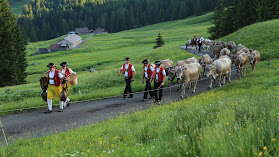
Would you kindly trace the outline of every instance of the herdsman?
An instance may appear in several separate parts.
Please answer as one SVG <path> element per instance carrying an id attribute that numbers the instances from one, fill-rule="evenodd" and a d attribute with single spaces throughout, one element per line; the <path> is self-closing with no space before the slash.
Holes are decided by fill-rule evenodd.
<path id="1" fill-rule="evenodd" d="M 71 68 L 66 67 L 68 66 L 68 63 L 67 62 L 63 62 L 59 65 L 63 68 L 60 70 L 60 72 L 66 80 L 69 76 L 74 74 L 75 75 L 76 75 L 76 71 L 75 73 Z M 64 85 L 64 88 L 68 89 L 65 91 L 68 93 L 71 86 L 67 81 Z M 70 101 L 71 101 L 69 97 L 68 96 L 66 102 L 64 102 L 63 107 L 64 108 L 66 107 L 66 103 L 68 107 L 70 105 Z"/>
<path id="2" fill-rule="evenodd" d="M 154 88 L 155 102 L 159 102 L 162 101 L 162 97 L 163 89 L 162 89 L 164 85 L 166 78 L 166 74 L 165 70 L 161 65 L 160 61 L 155 61 L 155 70 L 154 70 L 152 79 L 150 81 L 151 83 L 153 78 L 154 80 Z M 157 95 L 158 91 L 159 89 L 159 95 Z"/>
<path id="3" fill-rule="evenodd" d="M 130 62 L 130 58 L 128 57 L 125 58 L 125 63 L 122 65 L 120 70 L 119 71 L 118 75 L 120 76 L 120 74 L 124 75 L 125 79 L 126 85 L 124 92 L 123 99 L 125 99 L 128 94 L 129 91 L 129 95 L 130 94 L 128 98 L 133 98 L 131 83 L 135 80 L 135 76 L 136 72 L 134 67 Z"/>
<path id="4" fill-rule="evenodd" d="M 147 99 L 148 92 L 149 90 L 150 97 L 153 98 L 154 98 L 154 92 L 152 90 L 151 84 L 150 80 L 151 80 L 153 75 L 154 69 L 152 65 L 148 64 L 148 61 L 149 60 L 145 59 L 141 62 L 144 64 L 143 67 L 143 79 L 142 83 L 144 84 L 145 81 L 146 83 L 144 95 L 142 101 L 146 101 Z"/>
<path id="5" fill-rule="evenodd" d="M 49 68 L 49 69 L 47 78 L 48 82 L 47 96 L 48 110 L 45 112 L 48 113 L 52 112 L 52 100 L 54 95 L 55 95 L 59 102 L 60 106 L 59 112 L 61 112 L 63 110 L 63 106 L 64 102 L 62 101 L 60 101 L 60 97 L 59 96 L 62 90 L 61 84 L 61 80 L 63 77 L 63 76 L 57 69 L 56 65 L 53 63 L 48 63 L 50 64 L 46 66 Z"/>
<path id="6" fill-rule="evenodd" d="M 201 51 L 201 49 L 203 45 L 204 39 L 202 35 L 198 40 L 199 51 Z"/>

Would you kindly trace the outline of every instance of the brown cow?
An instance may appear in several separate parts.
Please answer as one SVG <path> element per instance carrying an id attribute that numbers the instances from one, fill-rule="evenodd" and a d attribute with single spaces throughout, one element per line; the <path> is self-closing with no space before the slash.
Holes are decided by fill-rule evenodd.
<path id="1" fill-rule="evenodd" d="M 171 70 L 176 73 L 176 76 L 179 81 L 179 86 L 182 85 L 182 89 L 181 98 L 182 96 L 182 99 L 185 94 L 185 89 L 188 83 L 190 83 L 189 88 L 191 88 L 191 84 L 192 82 L 194 87 L 192 93 L 195 93 L 196 89 L 197 81 L 198 81 L 200 77 L 200 73 L 201 67 L 199 63 L 192 63 L 190 64 L 186 64 L 182 66 L 178 67 L 174 67 L 176 68 Z"/>
<path id="2" fill-rule="evenodd" d="M 169 71 L 172 66 L 173 68 L 173 63 L 170 59 L 166 59 L 161 61 L 161 66 L 165 69 L 166 73 L 166 77 L 167 76 L 169 75 Z"/>
<path id="3" fill-rule="evenodd" d="M 235 63 L 237 71 L 237 74 L 235 75 L 240 76 L 245 76 L 246 72 L 247 62 L 248 64 L 249 59 L 248 55 L 246 53 L 242 53 L 236 57 Z"/>
<path id="4" fill-rule="evenodd" d="M 223 48 L 220 52 L 221 57 L 223 55 L 231 56 L 229 55 L 231 55 L 231 51 L 229 49 L 225 48 Z"/>
<path id="5" fill-rule="evenodd" d="M 222 45 L 217 45 L 213 46 L 213 52 L 215 59 L 218 59 L 220 55 L 220 51 L 224 48 L 223 47 Z"/>
<path id="6" fill-rule="evenodd" d="M 206 67 L 210 65 L 212 62 L 212 61 L 209 55 L 207 54 L 203 55 L 202 57 L 199 61 L 200 64 L 202 68 L 203 72 L 203 76 L 205 76 L 207 72 L 207 68 Z"/>
<path id="7" fill-rule="evenodd" d="M 256 68 L 256 64 L 258 64 L 259 63 L 261 59 L 261 55 L 260 55 L 259 51 L 255 50 L 250 54 L 249 59 L 249 61 L 252 67 L 252 71 L 254 71 Z"/>
<path id="8" fill-rule="evenodd" d="M 230 75 L 231 77 L 231 60 L 227 58 L 223 58 L 221 59 L 215 60 L 209 67 L 209 71 L 207 75 L 207 77 L 211 76 L 211 81 L 209 87 L 210 89 L 212 86 L 213 80 L 215 80 L 219 75 L 219 87 L 221 86 L 221 82 L 223 78 L 223 84 L 225 84 L 226 77 L 228 77 L 228 81 L 231 82 Z"/>
<path id="9" fill-rule="evenodd" d="M 232 52 L 235 51 L 236 47 L 236 44 L 232 41 L 228 42 L 228 46 L 227 44 L 229 50 Z"/>

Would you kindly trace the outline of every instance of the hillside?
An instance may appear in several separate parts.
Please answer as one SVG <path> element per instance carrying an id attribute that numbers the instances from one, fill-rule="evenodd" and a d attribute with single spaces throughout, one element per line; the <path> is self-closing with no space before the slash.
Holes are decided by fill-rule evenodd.
<path id="1" fill-rule="evenodd" d="M 116 1 L 112 0 L 81 0 L 77 1 L 71 0 L 33 0 L 24 6 L 23 15 L 18 20 L 19 25 L 20 25 L 29 41 L 40 41 L 52 39 L 72 31 L 76 28 L 87 27 L 94 30 L 98 27 L 103 28 L 112 33 L 141 27 L 162 22 L 186 18 L 190 16 L 197 16 L 213 10 L 218 0 L 174 0 L 170 1 L 152 0 L 131 0 L 133 1 L 120 0 Z"/>
<path id="2" fill-rule="evenodd" d="M 251 72 L 251 68 L 249 64 L 247 76 L 232 82 L 220 88 L 203 93 L 181 101 L 162 106 L 157 106 L 145 111 L 139 112 L 96 124 L 71 130 L 67 132 L 39 138 L 22 140 L 0 149 L 1 156 L 63 156 L 67 155 L 76 156 L 80 155 L 89 156 L 211 156 L 279 156 L 279 122 L 279 108 L 279 104 L 278 60 L 274 58 L 271 62 L 265 61 L 260 62 L 255 72 Z M 127 54 L 133 55 L 132 62 L 140 63 L 142 57 L 150 56 L 151 60 L 169 57 L 174 60 L 190 57 L 187 53 L 176 48 L 186 42 L 180 39 L 187 39 L 194 34 L 208 36 L 205 29 L 212 24 L 206 20 L 211 16 L 207 15 L 199 17 L 164 23 L 114 34 L 108 34 L 96 37 L 85 45 L 83 50 L 72 51 L 75 58 L 70 61 L 78 68 L 74 63 L 85 58 L 76 59 L 83 56 L 92 59 L 94 63 L 108 61 L 103 65 L 95 66 L 100 69 L 98 78 L 105 78 L 101 69 L 109 67 L 117 69 Z M 232 40 L 241 42 L 248 47 L 258 45 L 257 49 L 261 52 L 267 49 L 272 49 L 274 45 L 269 45 L 267 40 L 263 40 L 261 44 L 252 38 L 243 40 L 237 38 L 235 33 L 219 40 Z M 164 47 L 154 50 L 150 48 L 154 45 L 153 41 L 159 30 L 166 39 L 171 38 L 173 42 L 167 42 Z M 272 20 L 243 28 L 240 32 L 249 34 L 256 27 L 261 30 L 274 24 Z M 274 37 L 271 31 L 256 31 L 255 36 L 264 37 L 266 32 L 268 37 Z M 31 87 L 35 88 L 34 83 L 29 85 L 12 87 L 11 92 L 23 87 Z M 84 72 L 81 77 L 85 80 L 94 80 L 92 76 Z M 47 62 L 50 53 L 39 57 L 42 62 Z M 56 52 L 56 56 L 63 56 L 64 52 Z M 115 71 L 106 73 L 110 76 L 114 76 Z M 140 69 L 141 64 L 137 64 L 135 69 Z M 35 68 L 29 71 L 41 71 Z M 102 85 L 110 81 L 106 79 Z M 79 86 L 80 90 L 87 87 Z M 85 61 L 87 65 L 91 61 Z M 243 36 L 245 34 L 237 34 Z"/>
<path id="3" fill-rule="evenodd" d="M 27 0 L 17 0 L 19 1 L 15 0 L 8 0 L 9 4 L 10 3 L 12 11 L 17 18 L 21 13 L 22 15 L 23 11 L 24 5 L 29 1 Z"/>
<path id="4" fill-rule="evenodd" d="M 279 19 L 274 19 L 276 20 L 265 21 L 267 22 L 262 22 L 247 26 L 229 35 L 219 39 L 219 40 L 226 41 L 234 41 L 238 44 L 240 44 L 244 45 L 249 48 L 259 50 L 260 53 L 261 51 L 262 59 L 266 60 L 270 57 L 269 56 L 272 58 L 279 58 L 279 48 L 278 39 L 279 29 L 278 31 L 279 23 Z"/>
<path id="5" fill-rule="evenodd" d="M 184 45 L 186 41 L 195 34 L 208 37 L 207 28 L 211 26 L 212 13 L 201 16 L 195 17 L 152 25 L 137 29 L 111 34 L 107 34 L 95 36 L 84 44 L 82 48 L 68 51 L 63 51 L 31 56 L 30 55 L 42 47 L 48 47 L 49 44 L 59 41 L 62 37 L 48 41 L 31 43 L 27 47 L 27 58 L 29 66 L 27 68 L 27 78 L 28 84 L 24 85 L 2 88 L 0 90 L 1 95 L 0 100 L 1 110 L 29 107 L 43 106 L 47 103 L 42 102 L 40 95 L 41 90 L 38 81 L 42 73 L 48 70 L 46 66 L 49 62 L 53 62 L 58 65 L 63 61 L 67 61 L 72 69 L 78 73 L 78 85 L 71 88 L 70 96 L 73 101 L 93 99 L 103 97 L 122 94 L 123 90 L 123 77 L 116 77 L 119 69 L 124 62 L 125 57 L 130 56 L 134 64 L 136 69 L 140 73 L 137 76 L 133 87 L 134 91 L 141 91 L 145 87 L 141 83 L 141 76 L 140 74 L 142 67 L 141 61 L 146 58 L 152 62 L 169 58 L 175 62 L 175 61 L 194 56 L 179 48 L 178 45 Z M 164 40 L 166 41 L 165 46 L 154 50 L 155 40 L 159 32 L 162 34 Z M 88 72 L 90 67 L 99 71 L 92 74 Z M 79 93 L 79 89 L 82 93 L 81 97 Z"/>

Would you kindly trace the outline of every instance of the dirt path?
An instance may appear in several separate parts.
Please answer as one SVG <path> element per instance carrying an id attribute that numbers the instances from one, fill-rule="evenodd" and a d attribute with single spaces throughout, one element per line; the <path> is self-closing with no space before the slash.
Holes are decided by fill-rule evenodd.
<path id="1" fill-rule="evenodd" d="M 135 98 L 122 100 L 122 97 L 113 98 L 87 102 L 75 103 L 61 112 L 57 112 L 59 108 L 54 108 L 52 113 L 46 114 L 43 112 L 47 109 L 41 109 L 27 112 L 23 113 L 19 113 L 6 116 L 0 116 L 6 136 L 9 138 L 9 142 L 15 141 L 19 138 L 30 137 L 35 137 L 42 136 L 65 131 L 78 127 L 107 120 L 113 117 L 120 116 L 124 114 L 131 113 L 136 111 L 143 110 L 150 108 L 151 104 L 154 100 L 149 99 L 148 101 L 144 102 L 141 101 L 144 94 L 140 93 L 133 96 Z M 180 91 L 176 91 L 177 88 L 175 84 L 172 88 L 164 89 L 163 98 L 163 104 L 169 103 L 171 101 L 175 101 L 180 100 Z M 204 78 L 198 82 L 196 94 L 209 90 L 208 89 L 210 79 Z M 0 146 L 4 144 L 4 136 L 1 130 L 0 137 Z M 207 53 L 204 51 L 200 52 L 188 50 L 189 52 L 201 55 Z M 193 95 L 190 90 L 186 90 L 186 97 Z M 232 80 L 236 78 L 234 68 L 233 66 L 233 70 L 231 78 Z M 123 89 L 124 87 L 124 79 L 123 81 Z M 217 84 L 213 87 L 216 88 Z M 170 95 L 170 90 L 171 92 L 171 98 Z"/>

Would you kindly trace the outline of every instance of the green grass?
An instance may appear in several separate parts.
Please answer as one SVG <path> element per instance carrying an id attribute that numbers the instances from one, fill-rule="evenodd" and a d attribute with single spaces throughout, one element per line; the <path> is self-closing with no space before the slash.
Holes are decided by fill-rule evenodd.
<path id="1" fill-rule="evenodd" d="M 63 156 L 67 155 L 100 156 L 190 156 L 214 156 L 218 157 L 229 156 L 260 156 L 261 152 L 263 156 L 279 156 L 279 122 L 278 124 L 279 116 L 279 86 L 278 77 L 279 71 L 277 67 L 279 66 L 278 60 L 272 60 L 270 69 L 268 69 L 267 61 L 260 63 L 255 72 L 251 72 L 250 67 L 246 77 L 234 81 L 220 88 L 206 92 L 182 101 L 158 107 L 155 106 L 151 109 L 127 115 L 99 123 L 61 133 L 39 138 L 23 140 L 11 144 L 7 147 L 0 148 L 3 156 Z"/>
<path id="2" fill-rule="evenodd" d="M 124 88 L 124 81 L 123 77 L 117 77 L 118 70 L 124 62 L 124 58 L 128 56 L 131 57 L 131 61 L 135 66 L 137 73 L 136 79 L 133 85 L 134 92 L 144 90 L 144 85 L 141 84 L 142 76 L 142 66 L 141 61 L 146 58 L 152 62 L 169 58 L 174 61 L 185 59 L 195 55 L 180 49 L 179 46 L 185 44 L 186 40 L 190 38 L 194 34 L 203 35 L 208 38 L 207 28 L 211 26 L 212 12 L 202 16 L 152 25 L 137 29 L 111 34 L 106 34 L 95 36 L 89 40 L 79 49 L 49 53 L 33 56 L 29 56 L 38 50 L 38 48 L 45 47 L 62 39 L 64 37 L 42 42 L 30 43 L 27 47 L 27 58 L 29 66 L 27 68 L 28 77 L 27 78 L 28 84 L 10 87 L 1 88 L 0 91 L 1 96 L 0 101 L 1 108 L 0 111 L 19 108 L 40 106 L 47 105 L 41 100 L 40 93 L 40 87 L 38 81 L 42 73 L 48 70 L 46 66 L 50 61 L 58 65 L 64 61 L 68 62 L 70 67 L 78 74 L 78 84 L 70 89 L 70 96 L 73 101 L 98 98 L 115 95 L 122 95 Z M 155 40 L 160 31 L 166 43 L 163 47 L 154 50 Z M 91 74 L 89 71 L 90 66 L 99 71 Z M 37 65 L 30 65 L 37 62 L 40 63 Z M 81 90 L 82 96 L 78 95 Z"/>
<path id="3" fill-rule="evenodd" d="M 234 41 L 238 44 L 240 44 L 244 45 L 249 48 L 258 50 L 261 53 L 262 59 L 267 60 L 270 54 L 271 58 L 279 58 L 279 47 L 278 40 L 279 28 L 278 30 L 279 24 L 279 19 L 275 19 L 270 21 L 262 22 L 247 26 L 231 34 L 220 39 L 218 40 L 227 41 Z"/>
<path id="4" fill-rule="evenodd" d="M 27 0 L 20 0 L 22 1 L 16 2 L 11 4 L 11 8 L 14 15 L 17 17 L 21 14 L 22 14 L 24 6 L 24 4 L 25 4 L 29 1 Z"/>

